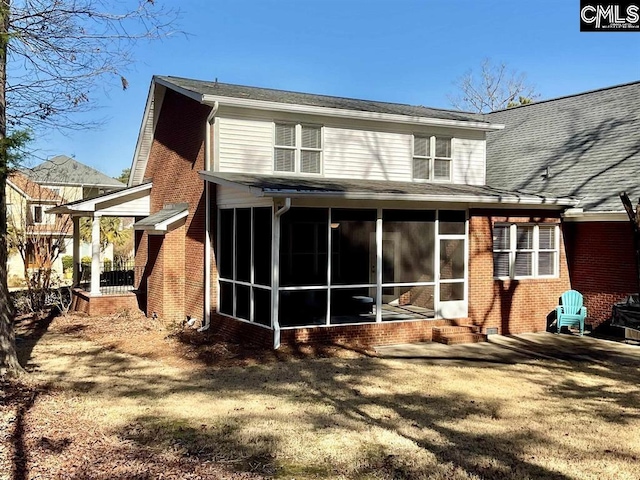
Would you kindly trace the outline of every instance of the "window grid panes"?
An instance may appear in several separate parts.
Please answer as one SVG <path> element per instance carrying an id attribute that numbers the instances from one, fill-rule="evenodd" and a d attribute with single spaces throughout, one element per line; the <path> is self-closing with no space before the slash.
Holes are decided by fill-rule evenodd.
<path id="1" fill-rule="evenodd" d="M 274 156 L 274 171 L 281 172 L 320 174 L 322 169 L 321 165 L 322 149 L 322 128 L 318 126 L 314 126 L 298 124 L 285 124 L 275 123 Z"/>
<path id="2" fill-rule="evenodd" d="M 419 180 L 451 181 L 451 177 L 452 155 L 451 151 L 452 139 L 450 138 L 432 136 L 428 137 L 418 136 L 414 136 L 413 149 L 413 178 Z"/>
<path id="3" fill-rule="evenodd" d="M 494 278 L 527 278 L 550 277 L 557 275 L 559 254 L 558 249 L 558 227 L 554 225 L 522 224 L 498 224 L 493 227 L 493 254 Z"/>

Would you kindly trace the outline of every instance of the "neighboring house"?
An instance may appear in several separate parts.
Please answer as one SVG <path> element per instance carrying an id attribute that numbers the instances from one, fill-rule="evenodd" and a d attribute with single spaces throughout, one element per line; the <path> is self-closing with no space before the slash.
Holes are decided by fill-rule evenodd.
<path id="1" fill-rule="evenodd" d="M 126 187 L 122 182 L 110 177 L 95 169 L 81 163 L 74 159 L 64 155 L 58 155 L 32 168 L 23 170 L 24 174 L 32 181 L 51 190 L 62 197 L 68 202 L 96 197 L 104 193 Z"/>
<path id="2" fill-rule="evenodd" d="M 10 249 L 7 264 L 7 273 L 10 286 L 19 286 L 23 284 L 25 276 L 25 261 L 27 269 L 37 268 L 43 260 L 50 258 L 49 251 L 56 249 L 65 252 L 71 241 L 71 222 L 69 218 L 46 213 L 48 209 L 64 202 L 63 198 L 47 188 L 32 182 L 22 172 L 13 172 L 8 175 L 6 186 L 7 212 L 7 226 L 10 232 L 9 239 Z M 52 263 L 44 260 L 45 266 L 62 273 L 62 266 L 60 257 Z M 24 261 L 15 244 L 19 242 L 24 247 L 25 257 Z"/>
<path id="3" fill-rule="evenodd" d="M 61 155 L 46 161 L 31 169 L 24 169 L 9 176 L 7 184 L 8 214 L 9 225 L 27 232 L 29 236 L 43 239 L 48 238 L 48 244 L 59 240 L 60 254 L 50 267 L 58 275 L 63 273 L 61 256 L 72 254 L 72 244 L 73 226 L 68 216 L 50 212 L 51 208 L 70 201 L 95 197 L 106 192 L 124 188 L 124 184 L 67 156 Z M 13 251 L 8 260 L 9 279 L 18 286 L 24 279 L 24 264 L 19 254 Z M 91 245 L 85 242 L 79 242 L 79 257 L 91 256 Z M 112 247 L 110 246 L 101 253 L 102 258 L 112 258 Z M 27 256 L 28 268 L 33 268 L 37 262 L 32 262 L 34 255 Z M 41 244 L 39 248 L 50 248 Z"/>
<path id="4" fill-rule="evenodd" d="M 588 305 L 605 290 L 616 269 L 630 270 L 626 259 L 613 266 L 601 260 L 585 263 L 595 237 L 600 257 L 607 251 L 629 254 L 630 232 L 615 198 L 622 187 L 637 196 L 638 84 L 611 89 L 570 97 L 485 115 L 167 77 L 153 77 L 127 187 L 96 202 L 80 202 L 60 210 L 75 215 L 90 211 L 97 215 L 118 209 L 136 216 L 136 281 L 139 306 L 147 313 L 167 321 L 202 320 L 204 327 L 227 336 L 270 345 L 314 341 L 353 341 L 370 344 L 431 340 L 436 326 L 473 324 L 484 333 L 517 333 L 546 330 L 562 292 L 573 287 L 586 292 Z M 601 196 L 600 176 L 621 166 L 621 180 L 605 179 L 616 191 Z M 596 301 L 609 302 L 637 288 L 625 275 L 613 294 Z M 586 172 L 563 172 L 571 162 L 595 164 Z M 96 285 L 87 301 L 106 303 Z M 615 222 L 602 223 L 604 213 Z M 589 161 L 588 152 L 602 152 Z"/>
<path id="5" fill-rule="evenodd" d="M 587 321 L 595 327 L 610 318 L 612 304 L 639 290 L 631 224 L 619 197 L 619 192 L 626 191 L 635 206 L 640 196 L 640 82 L 627 84 L 535 103 L 489 114 L 487 120 L 506 125 L 503 130 L 489 133 L 487 145 L 487 184 L 498 188 L 527 190 L 534 193 L 577 197 L 581 203 L 563 213 L 563 227 L 572 287 L 584 294 L 589 316 Z"/>

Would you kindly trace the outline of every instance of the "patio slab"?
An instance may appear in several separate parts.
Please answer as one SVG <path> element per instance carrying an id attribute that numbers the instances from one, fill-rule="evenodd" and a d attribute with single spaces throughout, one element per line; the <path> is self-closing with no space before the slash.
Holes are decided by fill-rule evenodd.
<path id="1" fill-rule="evenodd" d="M 376 351 L 382 358 L 392 358 L 419 359 L 427 361 L 458 364 L 472 363 L 507 364 L 525 363 L 540 360 L 548 360 L 572 362 L 605 363 L 612 363 L 628 365 L 640 365 L 640 346 L 627 344 L 622 342 L 593 337 L 586 335 L 582 337 L 570 334 L 556 334 L 545 332 L 505 336 L 501 335 L 490 335 L 486 343 L 452 345 L 448 346 L 440 343 L 429 342 L 376 347 Z"/>

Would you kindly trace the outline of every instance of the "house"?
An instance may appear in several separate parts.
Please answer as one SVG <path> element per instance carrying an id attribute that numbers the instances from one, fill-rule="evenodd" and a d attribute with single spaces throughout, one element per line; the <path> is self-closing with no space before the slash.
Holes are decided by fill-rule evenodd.
<path id="1" fill-rule="evenodd" d="M 156 75 L 152 80 L 127 188 L 88 202 L 76 202 L 57 210 L 75 215 L 102 215 L 115 209 L 136 216 L 136 299 L 146 314 L 172 322 L 201 321 L 202 327 L 230 337 L 277 347 L 283 343 L 335 341 L 379 344 L 426 340 L 445 335 L 450 327 L 473 325 L 472 331 L 505 334 L 546 330 L 562 292 L 572 287 L 585 291 L 588 306 L 615 299 L 637 288 L 624 273 L 612 295 L 605 289 L 616 271 L 630 271 L 627 260 L 606 261 L 611 251 L 627 256 L 630 230 L 615 200 L 620 187 L 637 196 L 638 150 L 637 83 L 484 115 L 381 102 L 308 94 Z M 84 301 L 106 303 L 98 284 Z M 589 165 L 589 171 L 570 172 L 577 165 Z M 589 261 L 594 249 L 605 260 Z M 603 187 L 609 182 L 616 187 L 613 194 Z M 600 184 L 600 175 L 616 173 Z"/>
<path id="2" fill-rule="evenodd" d="M 7 218 L 9 253 L 7 264 L 8 282 L 10 286 L 18 286 L 23 285 L 26 271 L 43 266 L 62 274 L 62 264 L 60 258 L 54 259 L 56 249 L 65 252 L 71 237 L 71 220 L 47 213 L 47 209 L 64 202 L 63 198 L 54 192 L 32 181 L 22 173 L 16 171 L 8 175 L 6 184 Z M 24 253 L 24 260 L 20 251 Z"/>
<path id="3" fill-rule="evenodd" d="M 584 294 L 589 316 L 587 321 L 595 328 L 610 319 L 612 304 L 638 290 L 632 228 L 618 194 L 625 190 L 635 204 L 640 197 L 640 81 L 627 84 L 535 103 L 488 114 L 487 120 L 506 125 L 503 130 L 490 132 L 487 136 L 487 185 L 506 189 L 525 189 L 533 193 L 575 197 L 581 200 L 578 205 L 563 212 L 562 223 L 572 287 Z"/>
<path id="4" fill-rule="evenodd" d="M 42 268 L 51 268 L 55 274 L 62 275 L 63 269 L 61 256 L 72 252 L 72 237 L 73 227 L 71 219 L 65 215 L 60 215 L 50 212 L 51 208 L 67 202 L 94 197 L 107 191 L 124 188 L 124 184 L 106 175 L 67 156 L 59 155 L 32 168 L 13 172 L 9 177 L 7 183 L 8 212 L 7 217 L 9 227 L 26 241 L 26 254 L 27 269 Z M 10 282 L 17 286 L 24 282 L 25 268 L 24 262 L 20 254 L 14 250 L 9 256 L 7 265 Z M 79 258 L 91 254 L 91 246 L 85 242 L 79 242 Z M 112 258 L 111 248 L 101 252 L 101 258 Z"/>

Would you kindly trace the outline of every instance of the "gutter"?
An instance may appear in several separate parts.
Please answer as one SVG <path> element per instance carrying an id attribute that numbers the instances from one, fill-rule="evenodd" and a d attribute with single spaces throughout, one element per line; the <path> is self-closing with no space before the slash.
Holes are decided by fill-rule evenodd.
<path id="1" fill-rule="evenodd" d="M 614 211 L 607 211 L 597 212 L 589 211 L 585 212 L 582 208 L 571 208 L 562 213 L 562 217 L 565 222 L 618 222 L 622 221 L 624 222 L 628 221 L 628 216 L 626 212 Z"/>
<path id="2" fill-rule="evenodd" d="M 273 229 L 272 251 L 273 265 L 272 306 L 272 314 L 274 335 L 273 342 L 274 349 L 279 349 L 281 342 L 280 333 L 281 329 L 279 323 L 278 317 L 279 305 L 279 264 L 280 226 L 280 217 L 291 208 L 291 198 L 285 198 L 284 206 L 275 212 L 274 218 Z"/>
<path id="3" fill-rule="evenodd" d="M 210 182 L 205 181 L 205 239 L 204 246 L 205 250 L 204 281 L 204 320 L 203 325 L 197 330 L 201 332 L 206 330 L 210 327 L 211 309 L 211 222 L 210 218 L 211 214 L 211 197 Z M 205 163 L 204 167 L 207 172 L 211 171 L 212 161 L 212 144 L 211 139 L 212 129 L 219 106 L 219 103 L 216 101 L 206 120 L 205 127 Z"/>

